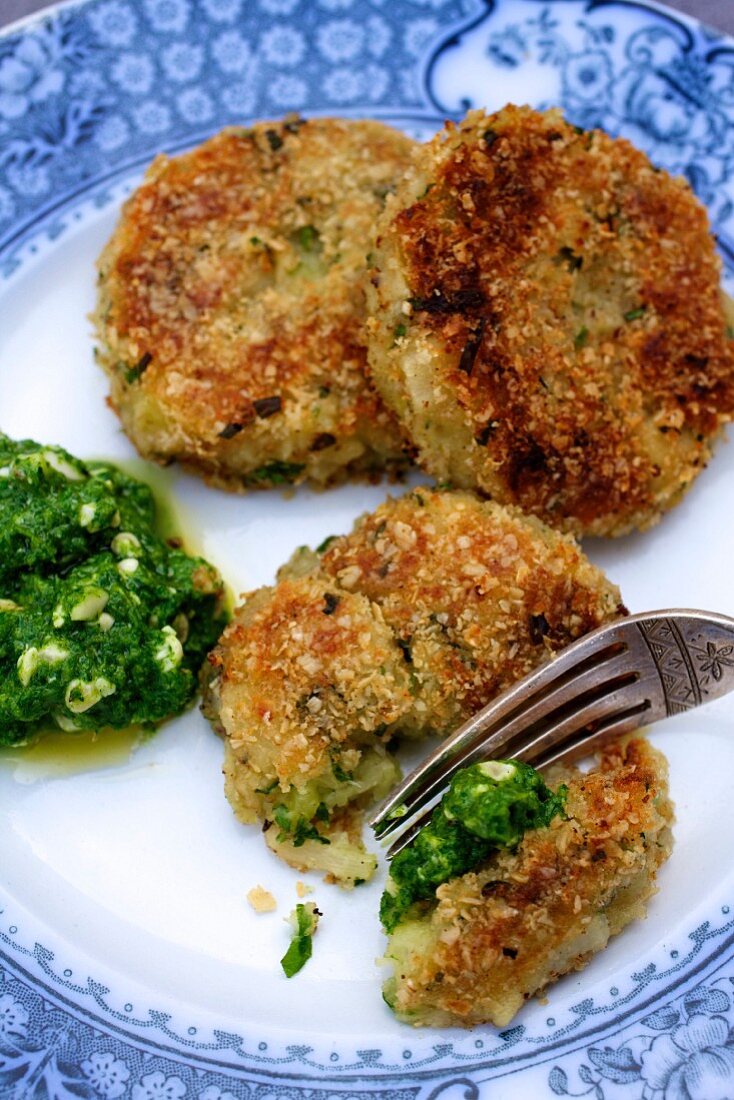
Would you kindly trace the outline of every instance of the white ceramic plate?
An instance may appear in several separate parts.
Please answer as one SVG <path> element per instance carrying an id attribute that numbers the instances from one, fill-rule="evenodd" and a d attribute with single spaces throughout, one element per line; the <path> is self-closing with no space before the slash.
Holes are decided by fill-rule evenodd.
<path id="1" fill-rule="evenodd" d="M 172 722 L 125 761 L 88 758 L 67 769 L 18 751 L 0 758 L 0 1097 L 213 1100 L 325 1097 L 547 1096 L 718 1098 L 734 1096 L 734 876 L 727 853 L 734 828 L 734 704 L 726 700 L 659 727 L 652 738 L 668 754 L 678 819 L 676 847 L 647 920 L 629 929 L 586 969 L 525 1008 L 508 1031 L 412 1030 L 396 1023 L 380 998 L 379 880 L 349 896 L 312 878 L 313 896 L 324 913 L 311 963 L 291 982 L 279 972 L 298 877 L 267 853 L 258 834 L 237 824 L 221 792 L 221 744 L 197 711 Z M 354 3 L 350 0 L 88 0 L 0 36 L 0 426 L 9 434 L 60 443 L 79 455 L 131 459 L 132 450 L 105 404 L 105 382 L 92 360 L 88 315 L 94 300 L 94 260 L 114 225 L 117 209 L 156 150 L 181 150 L 227 122 L 277 116 L 289 109 L 381 117 L 424 137 L 471 104 L 498 107 L 507 100 L 563 105 L 575 122 L 626 133 L 665 167 L 686 172 L 710 208 L 725 259 L 730 257 L 734 160 L 734 48 L 688 20 L 643 3 L 516 0 Z M 588 543 L 589 554 L 619 584 L 631 610 L 678 605 L 734 612 L 731 493 L 734 453 L 724 445 L 685 501 L 652 532 L 611 543 Z M 356 515 L 382 501 L 386 487 L 349 487 L 323 494 L 228 496 L 176 473 L 166 477 L 194 539 L 237 591 L 267 582 L 294 547 L 348 529 Z M 260 882 L 279 900 L 276 915 L 255 916 L 245 895 Z"/>

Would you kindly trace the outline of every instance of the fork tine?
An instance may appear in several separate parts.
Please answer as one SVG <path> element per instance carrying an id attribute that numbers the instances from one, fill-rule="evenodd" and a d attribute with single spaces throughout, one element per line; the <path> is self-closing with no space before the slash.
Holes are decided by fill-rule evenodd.
<path id="1" fill-rule="evenodd" d="M 520 739 L 520 746 L 516 750 L 510 737 L 505 741 L 506 755 L 541 767 L 563 759 L 569 759 L 574 753 L 587 755 L 606 740 L 622 731 L 621 724 L 626 723 L 625 730 L 637 728 L 650 707 L 650 701 L 644 697 L 644 684 L 640 684 L 639 678 L 630 673 L 627 677 L 609 681 L 598 690 L 574 697 L 572 701 L 547 714 L 530 741 L 524 735 L 528 725 L 522 726 L 517 730 L 516 739 Z M 392 858 L 409 843 L 424 824 L 439 801 L 446 785 L 445 780 L 434 783 L 415 808 L 419 813 L 417 819 L 411 814 L 409 827 L 402 832 L 387 851 L 387 859 Z M 483 740 L 472 753 L 462 759 L 461 768 L 492 756 Z M 599 726 L 599 733 L 589 736 L 589 729 Z"/>
<path id="2" fill-rule="evenodd" d="M 548 751 L 535 761 L 534 766 L 540 769 L 545 769 L 554 764 L 571 762 L 576 759 L 592 756 L 610 742 L 619 737 L 632 732 L 651 720 L 649 716 L 649 707 L 646 701 L 612 716 L 599 723 L 595 733 L 590 736 L 583 729 L 578 736 L 569 738 L 562 743 L 548 748 Z"/>
<path id="3" fill-rule="evenodd" d="M 404 803 L 410 806 L 410 816 L 431 800 L 437 789 L 446 785 L 454 771 L 472 762 L 472 753 L 478 753 L 475 759 L 506 755 L 504 749 L 509 738 L 562 704 L 578 696 L 589 682 L 597 680 L 601 672 L 612 674 L 624 663 L 623 622 L 613 624 L 587 636 L 565 649 L 554 659 L 514 685 L 475 715 L 440 746 L 405 780 L 377 810 L 370 823 L 378 836 L 383 838 L 401 827 L 403 819 L 393 813 Z"/>

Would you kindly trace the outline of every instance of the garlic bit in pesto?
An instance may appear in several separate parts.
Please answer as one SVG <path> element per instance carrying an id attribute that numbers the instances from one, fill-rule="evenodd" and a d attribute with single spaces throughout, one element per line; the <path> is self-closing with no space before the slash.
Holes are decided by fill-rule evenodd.
<path id="1" fill-rule="evenodd" d="M 105 462 L 82 462 L 58 447 L 11 439 L 0 433 L 0 745 L 19 745 L 52 728 L 72 731 L 157 723 L 183 710 L 196 693 L 199 669 L 225 626 L 224 584 L 213 566 L 172 546 L 157 531 L 155 501 L 149 488 Z"/>

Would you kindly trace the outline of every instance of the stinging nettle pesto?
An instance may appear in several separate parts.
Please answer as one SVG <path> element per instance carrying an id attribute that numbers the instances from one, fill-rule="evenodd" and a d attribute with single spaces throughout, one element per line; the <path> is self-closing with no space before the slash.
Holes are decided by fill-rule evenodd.
<path id="1" fill-rule="evenodd" d="M 389 879 L 381 901 L 380 917 L 386 932 L 391 933 L 417 903 L 435 900 L 435 891 L 438 886 L 476 867 L 499 848 L 515 848 L 527 830 L 545 827 L 564 807 L 566 788 L 562 786 L 555 793 L 547 787 L 539 773 L 527 764 L 515 760 L 482 762 L 460 770 L 453 776 L 448 790 L 426 824 L 414 838 L 391 862 Z"/>
<path id="2" fill-rule="evenodd" d="M 158 722 L 181 711 L 195 695 L 199 669 L 226 622 L 223 579 L 204 559 L 191 557 L 156 531 L 156 505 L 150 489 L 109 464 L 78 460 L 59 447 L 12 440 L 0 433 L 0 745 L 21 744 L 54 727 L 67 731 L 125 727 Z"/>

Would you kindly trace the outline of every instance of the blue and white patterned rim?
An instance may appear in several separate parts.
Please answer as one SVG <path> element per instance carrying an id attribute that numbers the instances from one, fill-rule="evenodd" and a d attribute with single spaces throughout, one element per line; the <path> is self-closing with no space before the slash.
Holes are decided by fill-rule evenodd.
<path id="1" fill-rule="evenodd" d="M 496 107 L 508 100 L 561 105 L 574 123 L 628 136 L 660 165 L 686 176 L 708 207 L 726 266 L 734 274 L 734 42 L 659 7 L 625 0 L 369 0 L 256 0 L 90 0 L 54 12 L 0 38 L 0 278 L 10 283 L 90 209 L 118 201 L 155 152 L 181 150 L 228 123 L 281 115 L 288 110 L 379 117 L 426 138 L 447 117 L 459 117 L 470 105 Z M 0 893 L 0 1095 L 60 1100 L 99 1097 L 139 1100 L 211 1100 L 350 1097 L 434 1098 L 453 1089 L 470 1100 L 489 1082 L 521 1071 L 537 1095 L 592 1096 L 599 1100 L 734 1096 L 734 924 L 727 897 L 710 902 L 703 917 L 671 948 L 661 949 L 600 999 L 583 998 L 558 1019 L 547 1017 L 543 1034 L 524 1025 L 460 1037 L 438 1032 L 428 1045 L 406 1030 L 405 1049 L 319 1050 L 307 1044 L 221 1032 L 214 1024 L 180 1022 L 171 1007 L 138 1007 L 65 945 L 41 946 L 45 933 Z"/>

